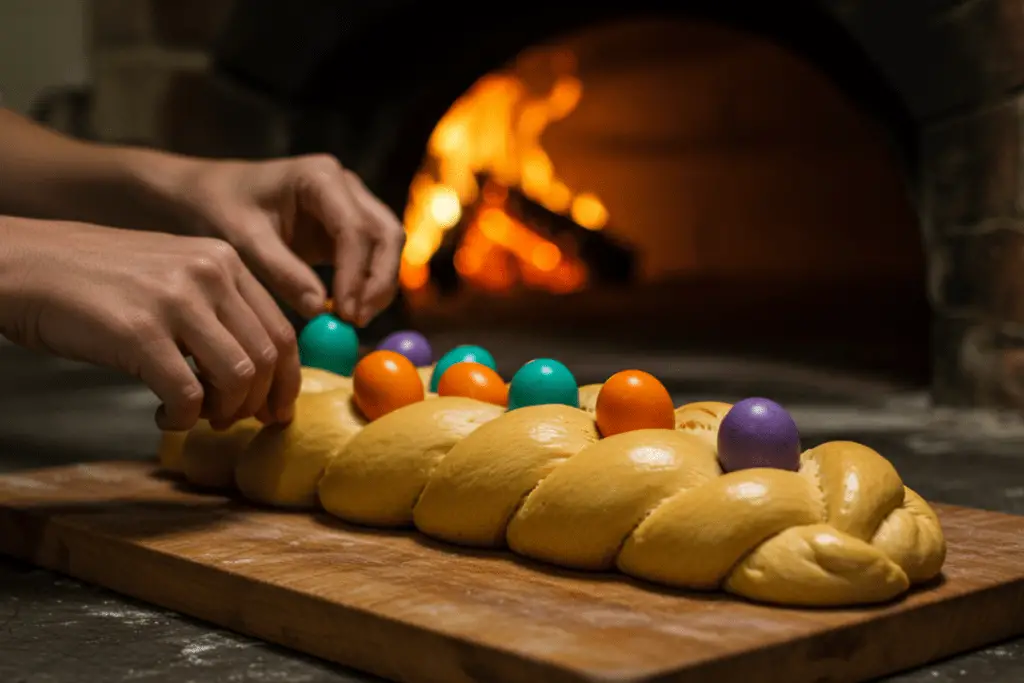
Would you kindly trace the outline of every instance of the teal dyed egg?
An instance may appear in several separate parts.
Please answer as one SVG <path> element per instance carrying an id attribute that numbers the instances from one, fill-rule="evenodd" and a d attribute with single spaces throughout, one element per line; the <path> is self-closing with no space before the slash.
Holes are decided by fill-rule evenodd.
<path id="1" fill-rule="evenodd" d="M 303 366 L 323 369 L 340 375 L 351 376 L 358 359 L 358 337 L 353 327 L 331 314 L 322 314 L 310 320 L 300 333 L 298 341 L 300 361 Z"/>
<path id="2" fill-rule="evenodd" d="M 516 373 L 512 379 L 509 390 L 508 407 L 509 411 L 528 406 L 548 404 L 562 404 L 579 408 L 579 389 L 575 378 L 566 366 L 554 359 L 536 359 L 525 364 Z"/>
<path id="3" fill-rule="evenodd" d="M 439 359 L 431 376 L 430 391 L 436 393 L 439 382 L 445 371 L 455 364 L 461 362 L 474 362 L 488 367 L 493 370 L 497 371 L 497 367 L 493 356 L 484 348 L 474 345 L 460 345 L 450 350 Z"/>

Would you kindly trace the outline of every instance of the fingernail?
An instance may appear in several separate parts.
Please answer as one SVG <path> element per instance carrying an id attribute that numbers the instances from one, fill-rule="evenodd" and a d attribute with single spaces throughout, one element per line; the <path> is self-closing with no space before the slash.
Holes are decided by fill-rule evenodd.
<path id="1" fill-rule="evenodd" d="M 304 310 L 299 312 L 308 317 L 312 317 L 327 310 L 324 298 L 315 293 L 310 292 L 305 294 L 301 297 L 300 304 Z"/>

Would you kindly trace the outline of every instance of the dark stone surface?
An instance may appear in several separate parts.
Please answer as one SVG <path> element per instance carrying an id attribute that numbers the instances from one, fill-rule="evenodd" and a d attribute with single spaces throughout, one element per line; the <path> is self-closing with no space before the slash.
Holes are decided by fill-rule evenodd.
<path id="1" fill-rule="evenodd" d="M 641 357 L 621 351 L 585 351 L 532 338 L 569 363 L 586 382 L 628 365 L 646 367 L 672 384 L 678 401 L 705 396 L 731 400 L 753 393 L 766 393 L 788 404 L 809 443 L 832 437 L 856 438 L 878 449 L 893 460 L 910 486 L 933 500 L 1024 514 L 1024 431 L 1016 422 L 999 423 L 986 416 L 955 415 L 952 419 L 929 411 L 922 393 L 896 392 L 884 383 L 866 378 L 771 363 L 695 357 Z M 45 571 L 5 560 L 0 561 L 0 680 L 6 683 L 151 682 L 351 683 L 375 680 L 161 610 L 155 609 Z M 0 347 L 0 470 L 7 471 L 77 461 L 152 456 L 156 440 L 150 421 L 154 404 L 146 391 L 109 373 L 32 356 L 10 347 Z M 1024 680 L 1024 640 L 1018 640 L 888 679 L 899 683 L 1006 682 Z M 530 345 L 509 342 L 493 348 L 500 362 L 513 363 L 534 353 Z"/>

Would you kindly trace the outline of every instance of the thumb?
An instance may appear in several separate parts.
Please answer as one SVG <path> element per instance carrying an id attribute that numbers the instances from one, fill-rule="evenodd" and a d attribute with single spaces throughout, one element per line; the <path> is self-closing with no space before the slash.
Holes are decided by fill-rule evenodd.
<path id="1" fill-rule="evenodd" d="M 326 292 L 323 284 L 313 269 L 295 254 L 269 225 L 258 229 L 251 226 L 247 238 L 235 247 L 252 271 L 273 293 L 307 320 L 326 310 Z"/>

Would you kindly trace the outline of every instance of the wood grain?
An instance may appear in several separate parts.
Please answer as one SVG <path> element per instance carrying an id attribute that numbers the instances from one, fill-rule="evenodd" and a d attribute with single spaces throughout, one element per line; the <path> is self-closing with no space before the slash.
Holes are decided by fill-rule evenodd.
<path id="1" fill-rule="evenodd" d="M 1024 633 L 1024 518 L 970 509 L 937 506 L 949 540 L 949 555 L 943 580 L 892 605 L 873 609 L 791 610 L 754 605 L 723 596 L 666 592 L 617 577 L 556 571 L 500 553 L 470 553 L 433 543 L 414 533 L 384 533 L 340 525 L 327 517 L 256 509 L 224 497 L 191 492 L 157 476 L 150 464 L 104 463 L 49 469 L 0 477 L 0 551 L 137 598 L 335 662 L 408 683 L 500 683 L 748 681 L 794 683 L 862 681 Z"/>

